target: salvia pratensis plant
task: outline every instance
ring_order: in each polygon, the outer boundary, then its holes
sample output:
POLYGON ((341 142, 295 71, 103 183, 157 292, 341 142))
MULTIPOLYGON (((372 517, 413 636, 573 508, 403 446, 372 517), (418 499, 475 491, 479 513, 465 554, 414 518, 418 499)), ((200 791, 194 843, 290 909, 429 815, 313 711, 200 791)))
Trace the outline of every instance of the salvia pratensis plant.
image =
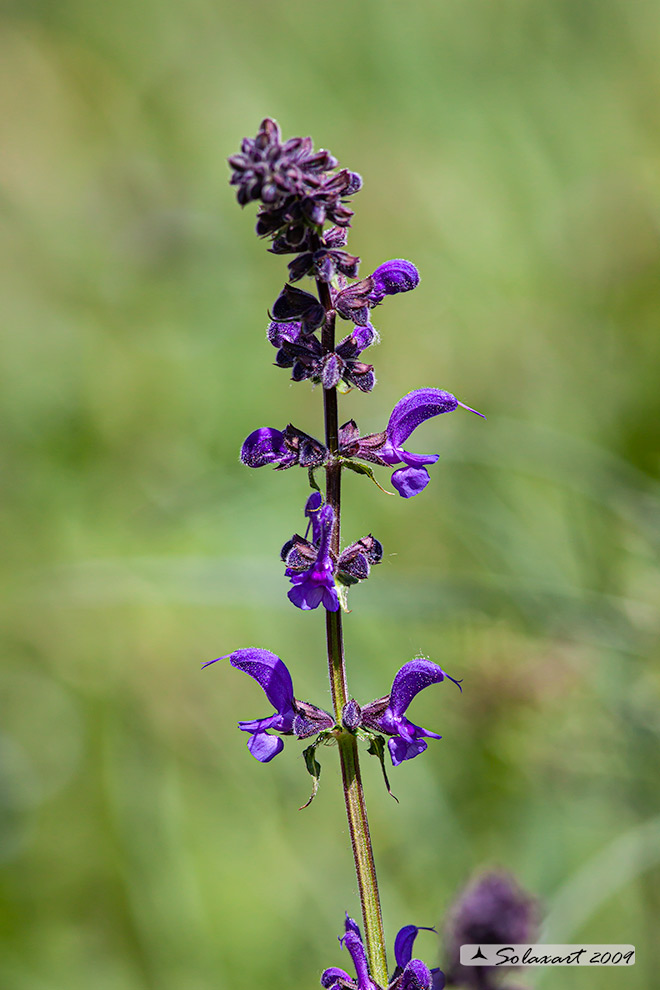
POLYGON ((257 427, 243 442, 240 457, 246 467, 303 468, 311 490, 301 505, 304 535, 293 533, 280 550, 291 603, 302 611, 324 609, 332 713, 295 697, 293 680, 284 660, 264 648, 239 649, 223 659, 258 682, 272 711, 263 717, 238 722, 252 756, 267 764, 283 750, 285 737, 311 741, 304 750, 304 761, 312 779, 312 800, 321 770, 315 754, 321 744, 335 743, 339 751, 344 795, 361 905, 364 937, 357 923, 347 915, 340 943, 352 960, 354 975, 340 968, 325 969, 320 980, 325 990, 439 990, 446 984, 444 975, 413 956, 413 945, 421 928, 410 924, 399 931, 394 943, 394 968, 388 970, 380 901, 360 770, 358 742, 380 760, 386 784, 386 751, 394 768, 420 755, 439 734, 411 722, 405 713, 418 692, 447 680, 461 686, 434 661, 419 657, 407 661, 396 673, 388 693, 363 705, 349 695, 343 644, 342 614, 347 608, 348 588, 368 578, 384 554, 377 538, 370 533, 341 548, 341 479, 346 468, 375 480, 374 468, 392 468, 391 485, 406 500, 425 490, 439 455, 415 453, 407 448, 415 429, 426 420, 460 409, 477 412, 434 383, 410 391, 397 402, 379 433, 362 435, 355 421, 339 423, 338 395, 352 389, 370 393, 377 384, 373 365, 364 360, 365 353, 379 338, 371 320, 388 297, 415 290, 420 281, 416 266, 406 259, 393 259, 379 264, 365 277, 359 278, 360 259, 346 249, 351 218, 350 198, 363 186, 360 175, 342 168, 328 151, 314 149, 311 138, 282 139, 278 123, 265 118, 255 138, 244 138, 239 153, 230 157, 231 178, 240 206, 258 203, 256 234, 270 242, 269 252, 287 257, 288 279, 270 307, 267 340, 276 349, 275 366, 289 370, 292 381, 321 386, 325 433, 321 439, 282 419, 278 425, 257 427), (324 493, 317 482, 318 471, 324 471, 324 493))

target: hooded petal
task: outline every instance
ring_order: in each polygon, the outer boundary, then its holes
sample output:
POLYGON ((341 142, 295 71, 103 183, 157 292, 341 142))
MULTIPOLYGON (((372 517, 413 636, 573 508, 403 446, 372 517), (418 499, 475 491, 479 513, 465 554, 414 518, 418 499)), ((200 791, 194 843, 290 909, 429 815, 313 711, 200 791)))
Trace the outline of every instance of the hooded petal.
POLYGON ((267 763, 282 751, 284 745, 283 741, 280 737, 263 732, 250 735, 247 744, 249 750, 256 759, 263 763, 267 763))
POLYGON ((374 282, 374 288, 371 294, 372 306, 380 303, 386 295, 391 295, 412 290, 419 284, 420 279, 418 270, 412 263, 404 259, 394 259, 384 263, 377 268, 371 276, 374 282))
POLYGON ((232 666, 246 673, 258 682, 264 691, 269 701, 278 713, 282 715, 292 711, 294 698, 292 681, 289 671, 281 659, 274 654, 266 650, 251 648, 237 651, 230 655, 230 662, 232 666))
POLYGON ((387 430, 387 438, 392 447, 396 448, 400 447, 420 424, 437 415, 455 410, 458 405, 458 401, 451 393, 438 389, 428 388, 411 391, 396 404, 389 419, 387 430))
POLYGON ((396 674, 392 685, 389 708, 393 716, 397 718, 403 716, 414 697, 422 690, 432 684, 440 682, 447 676, 439 666, 426 659, 419 658, 406 663, 396 674))
POLYGON ((249 467, 256 468, 277 462, 287 453, 285 445, 283 432, 273 428, 262 427, 252 432, 243 443, 240 454, 241 462, 249 467))
POLYGON ((421 930, 428 931, 436 931, 433 928, 421 927, 413 925, 408 925, 398 931, 395 941, 394 950, 396 965, 403 968, 409 963, 412 957, 412 949, 417 935, 421 930))

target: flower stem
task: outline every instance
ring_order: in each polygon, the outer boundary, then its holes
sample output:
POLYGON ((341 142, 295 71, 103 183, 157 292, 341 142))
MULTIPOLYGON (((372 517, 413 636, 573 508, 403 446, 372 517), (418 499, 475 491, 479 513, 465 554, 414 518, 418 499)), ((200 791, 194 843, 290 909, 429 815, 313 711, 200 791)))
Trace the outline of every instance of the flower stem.
MULTIPOLYGON (((346 809, 362 910, 367 955, 372 979, 381 987, 386 987, 388 982, 386 953, 381 908, 374 860, 360 771, 357 741, 352 733, 344 730, 337 736, 346 809)), ((337 459, 338 447, 338 413, 337 392, 335 388, 323 391, 324 399, 325 440, 330 455, 326 470, 326 501, 335 511, 335 523, 331 545, 332 552, 337 556, 340 548, 341 498, 341 465, 337 459)), ((329 673, 335 718, 340 726, 344 706, 348 700, 348 694, 343 644, 342 614, 339 610, 335 612, 326 611, 326 632, 329 673)), ((318 280, 316 284, 320 300, 328 314, 322 332, 322 345, 327 352, 335 349, 335 316, 328 284, 318 280)))

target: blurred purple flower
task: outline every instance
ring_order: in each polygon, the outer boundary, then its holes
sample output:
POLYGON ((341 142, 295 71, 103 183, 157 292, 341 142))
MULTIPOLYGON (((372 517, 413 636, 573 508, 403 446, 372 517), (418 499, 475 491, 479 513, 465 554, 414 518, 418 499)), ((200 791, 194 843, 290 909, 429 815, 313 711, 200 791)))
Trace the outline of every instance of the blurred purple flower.
POLYGON ((406 663, 395 675, 390 694, 383 698, 378 699, 363 707, 361 713, 361 722, 363 726, 390 736, 388 746, 394 767, 420 754, 427 749, 426 738, 441 739, 440 735, 416 725, 406 718, 405 712, 415 696, 424 688, 448 678, 460 687, 460 682, 446 674, 439 666, 425 659, 419 658, 406 663))
POLYGON ((498 985, 497 980, 502 971, 492 967, 465 967, 460 964, 460 946, 464 944, 515 944, 534 943, 538 929, 538 905, 535 899, 520 888, 512 876, 503 872, 490 872, 477 877, 460 895, 450 910, 446 939, 448 956, 447 985, 464 987, 473 990, 493 990, 498 985))
MULTIPOLYGON (((283 740, 278 736, 271 735, 269 730, 285 735, 294 735, 301 740, 333 726, 334 720, 327 712, 305 702, 294 699, 292 680, 289 671, 281 659, 269 651, 255 648, 234 651, 229 657, 231 666, 248 674, 261 686, 275 711, 273 715, 260 719, 238 722, 239 729, 249 734, 247 745, 252 755, 262 763, 270 762, 283 748, 283 740)), ((226 657, 207 662, 204 667, 226 657)))

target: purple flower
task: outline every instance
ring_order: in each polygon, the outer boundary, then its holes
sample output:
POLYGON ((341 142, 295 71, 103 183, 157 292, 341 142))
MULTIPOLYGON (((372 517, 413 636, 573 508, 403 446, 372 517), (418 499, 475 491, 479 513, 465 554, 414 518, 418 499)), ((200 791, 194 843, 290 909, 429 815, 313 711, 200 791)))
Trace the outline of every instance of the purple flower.
POLYGON ((538 905, 534 898, 520 888, 513 877, 506 873, 490 872, 477 877, 461 894, 450 911, 446 940, 449 963, 447 975, 447 984, 480 990, 492 990, 496 985, 497 974, 501 972, 494 967, 465 967, 460 964, 460 946, 464 944, 516 944, 533 943, 536 939, 538 920, 538 905))
MULTIPOLYGON (((407 926, 400 930, 395 939, 395 954, 396 968, 388 984, 388 990, 441 990, 444 986, 444 977, 439 969, 429 970, 421 960, 412 958, 412 949, 416 936, 421 929, 415 926, 407 926)), ((352 959, 356 974, 355 980, 343 969, 336 967, 327 968, 321 976, 321 985, 327 990, 384 990, 371 977, 359 925, 346 914, 345 933, 339 940, 342 947, 347 949, 352 959)), ((423 929, 431 931, 435 929, 423 929)))
POLYGON ((425 659, 419 658, 406 663, 396 674, 389 695, 374 701, 362 708, 361 723, 365 727, 390 736, 388 746, 394 767, 420 754, 427 749, 426 738, 441 739, 440 735, 416 725, 406 718, 405 712, 415 696, 424 688, 448 678, 460 687, 460 683, 448 675, 437 665, 425 659))
POLYGON ((315 539, 313 544, 296 536, 282 549, 282 559, 288 564, 284 575, 289 578, 293 586, 288 593, 289 600, 297 607, 303 610, 313 610, 321 604, 329 611, 338 611, 340 604, 334 578, 335 572, 335 563, 331 554, 330 545, 335 519, 335 515, 331 506, 318 503, 316 492, 307 501, 305 511, 306 515, 313 513, 312 527, 315 539))
MULTIPOLYGON (((327 712, 305 702, 294 699, 292 679, 286 666, 280 658, 266 650, 251 648, 236 651, 229 655, 230 665, 250 675, 263 688, 268 700, 275 710, 274 714, 265 718, 239 722, 238 726, 243 731, 249 733, 248 748, 254 757, 262 763, 270 762, 283 748, 283 740, 278 736, 271 735, 268 730, 285 735, 294 735, 301 740, 333 726, 334 720, 327 712)), ((213 660, 203 665, 204 667, 218 661, 213 660)))
POLYGON ((371 566, 381 562, 383 554, 382 544, 370 534, 347 547, 337 557, 329 547, 334 521, 334 512, 330 506, 324 505, 320 492, 314 492, 308 497, 305 508, 305 515, 309 521, 305 537, 296 534, 282 547, 281 558, 286 564, 285 574, 294 586, 287 595, 293 604, 304 610, 315 609, 320 604, 330 611, 337 611, 340 605, 336 582, 349 586, 366 579, 369 575, 371 566), (311 543, 307 538, 310 527, 313 533, 311 543))
POLYGON ((413 390, 403 397, 395 406, 390 416, 386 432, 360 437, 355 423, 351 421, 343 426, 340 432, 340 451, 343 456, 356 457, 382 465, 394 465, 403 463, 405 466, 394 471, 391 477, 392 484, 403 498, 409 498, 421 492, 431 479, 425 466, 434 463, 439 459, 439 454, 417 454, 404 450, 402 445, 420 424, 440 414, 453 411, 459 406, 478 415, 482 414, 460 402, 449 392, 432 388, 413 390))
POLYGON ((315 468, 324 464, 328 455, 326 447, 317 440, 289 424, 283 431, 268 427, 258 428, 248 436, 241 447, 240 458, 242 463, 251 468, 258 468, 272 463, 276 470, 283 470, 296 465, 308 468, 315 468))
POLYGON ((271 344, 278 348, 275 363, 279 367, 292 368, 292 380, 297 381, 308 379, 316 384, 320 383, 326 389, 335 388, 341 380, 349 387, 356 387, 365 392, 371 391, 375 384, 374 366, 358 361, 360 353, 377 340, 377 333, 371 325, 355 327, 354 331, 343 339, 332 352, 325 352, 319 339, 313 334, 304 334, 300 322, 273 322, 268 326, 267 335, 271 344))
POLYGON ((334 295, 334 305, 337 312, 343 319, 352 320, 359 325, 367 325, 369 309, 381 303, 386 295, 392 295, 414 289, 419 283, 420 279, 418 271, 412 263, 403 259, 394 259, 381 264, 371 276, 343 288, 334 295))

